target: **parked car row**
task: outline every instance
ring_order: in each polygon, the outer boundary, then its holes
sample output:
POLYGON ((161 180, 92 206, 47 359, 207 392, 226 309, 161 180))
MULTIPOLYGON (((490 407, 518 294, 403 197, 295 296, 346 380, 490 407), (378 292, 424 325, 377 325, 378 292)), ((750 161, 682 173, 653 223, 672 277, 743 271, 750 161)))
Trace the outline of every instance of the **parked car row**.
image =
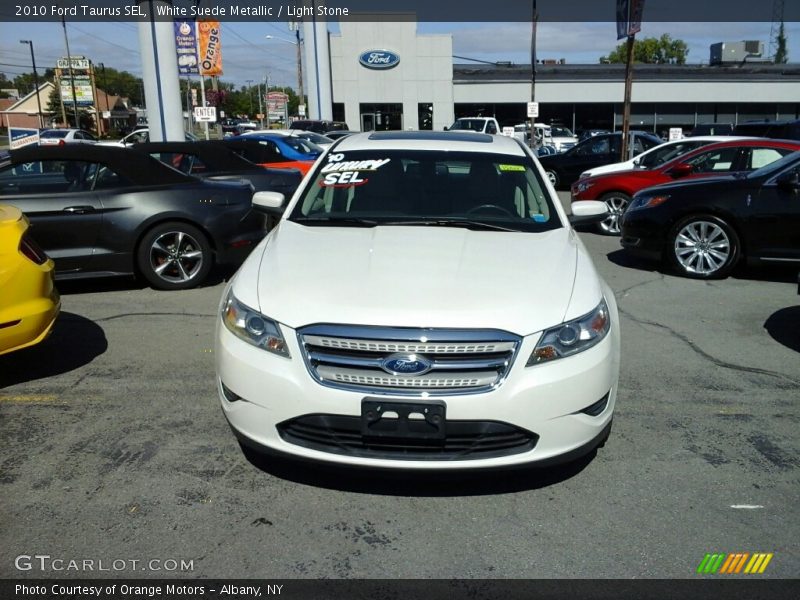
MULTIPOLYGON (((699 145, 693 150, 685 152, 692 144, 691 139, 685 144, 674 144, 671 150, 679 155, 660 165, 647 168, 639 164, 640 168, 600 174, 579 179, 571 186, 572 201, 589 200, 599 200, 606 203, 610 211, 609 219, 600 226, 603 233, 619 235, 619 220, 636 192, 655 185, 675 180, 724 175, 755 170, 800 149, 800 142, 773 140, 762 138, 727 138, 733 140, 699 145)), ((649 163, 648 158, 655 155, 651 154, 643 159, 649 163)))

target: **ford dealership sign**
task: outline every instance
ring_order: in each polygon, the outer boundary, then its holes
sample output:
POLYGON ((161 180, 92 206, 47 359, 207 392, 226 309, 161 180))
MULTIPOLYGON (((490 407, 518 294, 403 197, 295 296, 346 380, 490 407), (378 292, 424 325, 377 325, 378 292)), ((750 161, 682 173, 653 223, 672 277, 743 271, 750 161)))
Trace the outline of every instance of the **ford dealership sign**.
POLYGON ((369 50, 359 55, 359 61, 364 67, 372 69, 389 69, 395 67, 400 61, 399 55, 393 52, 386 50, 369 50))

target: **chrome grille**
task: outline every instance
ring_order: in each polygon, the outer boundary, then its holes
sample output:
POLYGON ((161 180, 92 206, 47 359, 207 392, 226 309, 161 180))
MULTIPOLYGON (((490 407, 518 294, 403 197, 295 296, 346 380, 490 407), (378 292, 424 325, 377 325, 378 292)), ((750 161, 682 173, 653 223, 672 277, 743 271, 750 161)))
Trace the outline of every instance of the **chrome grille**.
POLYGON ((520 338, 504 331, 488 330, 416 329, 329 325, 315 325, 298 330, 299 341, 307 367, 316 381, 322 385, 374 394, 411 395, 437 395, 473 393, 486 391, 499 385, 508 373, 520 343, 520 338), (429 367, 419 375, 392 372, 383 366, 385 361, 397 354, 409 354, 423 358, 429 367))

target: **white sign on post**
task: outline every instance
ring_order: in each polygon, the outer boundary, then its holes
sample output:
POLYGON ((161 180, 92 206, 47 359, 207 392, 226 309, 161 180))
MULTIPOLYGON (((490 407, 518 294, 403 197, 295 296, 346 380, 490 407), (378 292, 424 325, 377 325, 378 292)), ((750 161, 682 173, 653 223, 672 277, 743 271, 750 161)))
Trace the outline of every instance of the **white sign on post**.
POLYGON ((194 108, 194 117, 197 122, 217 122, 216 111, 216 107, 210 106, 204 107, 198 106, 194 108))
POLYGON ((682 128, 669 128, 668 141, 672 141, 679 140, 683 138, 683 133, 682 128))
POLYGON ((513 137, 514 135, 514 127, 503 127, 502 130, 502 135, 504 136, 513 137))
POLYGON ((535 118, 539 116, 539 102, 527 102, 527 118, 535 118))
POLYGON ((298 114, 301 118, 306 116, 306 106, 303 104, 299 104, 298 107, 298 114))

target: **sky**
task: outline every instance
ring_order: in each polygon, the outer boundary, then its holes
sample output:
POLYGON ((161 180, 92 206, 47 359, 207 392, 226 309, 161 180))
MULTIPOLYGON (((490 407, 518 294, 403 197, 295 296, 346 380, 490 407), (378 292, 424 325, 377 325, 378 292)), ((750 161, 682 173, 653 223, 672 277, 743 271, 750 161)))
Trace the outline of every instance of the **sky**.
MULTIPOLYGON (((271 85, 297 87, 295 38, 286 23, 257 21, 253 22, 222 22, 223 80, 243 86, 248 79, 261 82, 269 73, 271 85)), ((518 64, 530 64, 530 23, 422 23, 418 24, 418 33, 452 33, 454 55, 490 61, 511 61, 518 64)), ((88 56, 93 62, 140 75, 141 71, 136 23, 117 21, 99 23, 67 21, 67 28, 71 54, 88 56)), ((566 59, 568 64, 596 64, 600 56, 607 54, 617 45, 615 23, 593 22, 589 23, 572 22, 568 23, 539 23, 537 31, 537 59, 566 59)), ((643 22, 640 37, 659 37, 663 32, 685 41, 689 47, 688 62, 692 64, 708 63, 710 44, 721 41, 761 40, 768 47, 771 26, 770 22, 734 23, 643 22)), ((0 25, 6 30, 0 38, 0 69, 10 80, 19 73, 31 72, 29 47, 19 43, 17 37, 33 40, 38 70, 55 66, 56 59, 66 55, 63 28, 57 23, 30 23, 19 27, 19 35, 9 35, 10 24, 0 25)), ((800 23, 786 23, 786 32, 790 62, 800 62, 800 23)), ((458 64, 468 61, 454 59, 458 64)))

